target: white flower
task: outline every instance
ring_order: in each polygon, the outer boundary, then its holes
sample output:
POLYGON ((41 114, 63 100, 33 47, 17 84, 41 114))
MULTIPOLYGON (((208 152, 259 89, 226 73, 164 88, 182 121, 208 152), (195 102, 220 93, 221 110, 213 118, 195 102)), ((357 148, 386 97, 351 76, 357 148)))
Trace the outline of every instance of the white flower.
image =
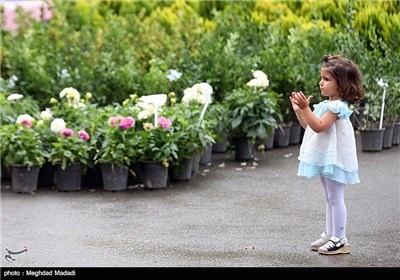
POLYGON ((248 85, 250 87, 259 87, 259 83, 257 79, 253 79, 249 81, 246 85, 248 85))
POLYGON ((212 87, 207 83, 197 83, 190 88, 186 88, 184 91, 184 95, 182 99, 182 102, 186 103, 195 102, 201 104, 207 103, 211 103, 211 95, 213 91, 212 87))
POLYGON ((388 87, 388 83, 386 81, 386 84, 382 78, 377 81, 377 82, 379 86, 383 88, 387 88, 388 87))
POLYGON ((26 120, 32 123, 32 121, 33 123, 35 119, 30 115, 28 114, 22 114, 24 115, 19 115, 17 118, 16 122, 17 124, 21 124, 24 120, 26 120))
MULTIPOLYGON (((213 90, 211 86, 207 83, 202 82, 204 83, 199 83, 194 85, 195 88, 197 88, 197 91, 200 91, 200 93, 204 99, 202 102, 201 104, 207 103, 211 103, 211 96, 213 92, 213 90)), ((203 99, 199 99, 202 100, 203 100, 203 99)))
POLYGON ((138 113, 138 118, 139 120, 146 119, 153 115, 153 113, 151 111, 147 110, 143 110, 138 113))
POLYGON ((18 77, 14 75, 12 75, 8 80, 8 84, 10 87, 14 87, 15 86, 15 82, 18 81, 18 77))
POLYGON ((269 84, 268 80, 254 79, 253 79, 247 83, 248 86, 253 87, 267 87, 269 84))
POLYGON ((151 131, 154 127, 152 123, 147 122, 143 124, 143 127, 145 131, 151 131))
POLYGON ((156 106, 160 107, 166 104, 167 99, 167 95, 165 94, 152 94, 154 95, 141 96, 140 99, 141 100, 146 103, 155 105, 156 106))
POLYGON ((186 88, 184 91, 184 95, 182 99, 182 102, 186 103, 190 103, 191 101, 195 101, 197 99, 198 93, 193 87, 191 88, 186 88))
POLYGON ((205 102, 205 97, 203 95, 199 95, 198 97, 197 95, 196 102, 199 104, 204 104, 205 102))
POLYGON ((262 71, 261 70, 257 70, 253 72, 253 77, 257 79, 267 79, 267 75, 262 71))
POLYGON ((46 108, 46 110, 41 112, 40 115, 41 119, 44 120, 51 120, 53 116, 51 110, 48 108, 46 108))
POLYGON ((73 107, 76 108, 82 108, 86 107, 86 104, 82 102, 77 103, 79 104, 74 104, 73 107))
POLYGON ((150 106, 148 104, 141 101, 140 101, 136 103, 136 107, 143 108, 141 109, 146 109, 147 106, 150 106))
POLYGON ((7 99, 8 101, 12 101, 17 100, 23 98, 23 95, 21 94, 12 94, 8 96, 7 99))
POLYGON ((68 88, 64 88, 59 94, 59 95, 61 99, 65 97, 69 91, 70 92, 71 90, 75 90, 75 89, 71 87, 66 87, 68 88))
POLYGON ((65 97, 66 97, 69 105, 77 105, 80 101, 80 94, 75 88, 69 87, 62 90, 59 95, 61 99, 65 97))
POLYGON ((248 86, 253 87, 268 87, 269 85, 269 81, 266 74, 260 70, 257 70, 253 72, 253 76, 255 79, 250 80, 247 84, 248 86))
POLYGON ((172 82, 177 80, 181 78, 182 74, 182 73, 174 69, 170 69, 168 70, 170 74, 167 75, 167 78, 172 82))
POLYGON ((72 91, 67 94, 67 96, 68 104, 72 106, 77 105, 79 104, 80 100, 80 95, 78 91, 72 91))
POLYGON ((151 112, 152 115, 155 111, 155 108, 153 104, 151 104, 143 102, 138 102, 136 105, 136 107, 138 107, 144 110, 146 110, 150 112, 151 112))
POLYGON ((57 133, 66 128, 66 124, 64 120, 61 118, 56 118, 51 122, 51 126, 50 127, 51 131, 57 133))
POLYGON ((203 95, 211 95, 213 92, 213 90, 211 86, 207 83, 203 83, 205 82, 201 83, 198 83, 193 86, 193 87, 203 95))

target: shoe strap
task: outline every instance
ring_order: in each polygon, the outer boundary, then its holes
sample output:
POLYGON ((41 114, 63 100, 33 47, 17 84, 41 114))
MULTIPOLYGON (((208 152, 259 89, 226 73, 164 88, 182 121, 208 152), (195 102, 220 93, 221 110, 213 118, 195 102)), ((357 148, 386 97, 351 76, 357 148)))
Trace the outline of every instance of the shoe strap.
POLYGON ((344 238, 340 239, 335 236, 333 236, 330 238, 331 244, 332 242, 334 246, 338 247, 342 246, 346 244, 346 238, 344 238))

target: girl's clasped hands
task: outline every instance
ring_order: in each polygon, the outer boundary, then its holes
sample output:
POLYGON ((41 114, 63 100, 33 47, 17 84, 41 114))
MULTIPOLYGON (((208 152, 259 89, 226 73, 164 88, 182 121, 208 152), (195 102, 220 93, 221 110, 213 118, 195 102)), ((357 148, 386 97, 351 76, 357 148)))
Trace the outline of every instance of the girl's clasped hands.
POLYGON ((292 92, 291 96, 289 97, 294 109, 296 110, 295 106, 297 106, 300 108, 298 109, 303 109, 309 106, 309 104, 312 98, 312 96, 306 97, 303 92, 299 91, 300 92, 294 92, 296 91, 292 92))

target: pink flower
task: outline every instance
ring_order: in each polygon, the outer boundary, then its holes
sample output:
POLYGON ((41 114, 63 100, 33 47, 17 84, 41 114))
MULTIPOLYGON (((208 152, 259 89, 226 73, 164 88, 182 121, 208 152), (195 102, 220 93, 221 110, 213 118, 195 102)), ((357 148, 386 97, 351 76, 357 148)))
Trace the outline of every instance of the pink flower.
POLYGON ((171 120, 168 118, 163 117, 159 117, 158 122, 158 123, 161 127, 165 129, 169 128, 172 124, 171 120))
POLYGON ((117 116, 113 117, 110 117, 108 121, 108 123, 109 125, 114 127, 120 124, 120 123, 123 118, 122 116, 117 116))
POLYGON ((122 130, 125 130, 134 126, 135 125, 135 121, 134 118, 130 117, 127 117, 123 118, 120 122, 120 126, 122 130))
POLYGON ((30 128, 31 128, 34 120, 35 119, 28 114, 22 114, 24 115, 19 115, 16 121, 16 123, 20 125, 27 126, 30 128))
POLYGON ((60 134, 64 137, 74 136, 72 135, 74 135, 74 131, 70 129, 66 128, 62 130, 61 130, 60 134))
POLYGON ((21 119, 20 125, 25 125, 31 128, 32 126, 32 122, 28 119, 23 119, 22 121, 21 119))
POLYGON ((88 141, 90 138, 89 134, 84 130, 80 130, 79 132, 78 130, 78 136, 85 141, 88 141))

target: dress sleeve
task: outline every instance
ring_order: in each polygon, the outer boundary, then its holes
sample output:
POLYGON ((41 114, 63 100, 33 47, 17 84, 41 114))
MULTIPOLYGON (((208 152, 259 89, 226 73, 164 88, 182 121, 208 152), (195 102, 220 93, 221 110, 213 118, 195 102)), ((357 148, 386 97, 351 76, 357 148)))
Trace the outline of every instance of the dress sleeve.
POLYGON ((331 102, 327 103, 327 109, 333 112, 334 113, 338 114, 338 117, 341 119, 349 119, 349 118, 352 113, 352 111, 348 108, 348 104, 347 103, 340 100, 339 100, 335 102, 331 102))

